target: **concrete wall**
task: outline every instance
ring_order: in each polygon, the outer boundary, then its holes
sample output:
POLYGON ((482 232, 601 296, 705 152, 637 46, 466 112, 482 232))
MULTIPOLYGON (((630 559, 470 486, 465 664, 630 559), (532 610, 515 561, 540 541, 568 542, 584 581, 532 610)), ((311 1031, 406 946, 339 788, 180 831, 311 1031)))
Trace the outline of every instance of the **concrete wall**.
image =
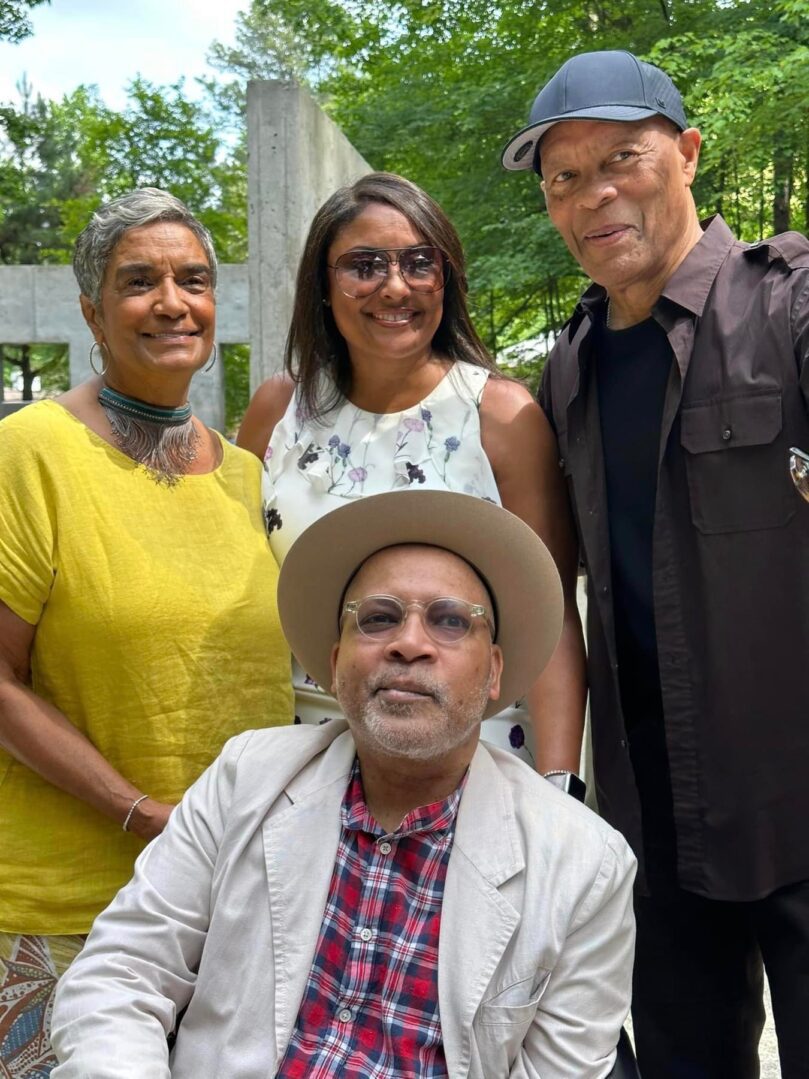
POLYGON ((248 150, 248 208, 251 330, 251 392, 262 381, 282 368, 284 343, 290 320, 297 266, 314 212, 336 189, 373 170, 306 91, 294 84, 277 81, 255 81, 248 83, 247 104, 248 150))
MULTIPOLYGON (((0 344, 68 344, 71 385, 75 385, 90 376, 89 351, 93 340, 80 311, 78 288, 70 266, 0 266, 0 344)), ((246 343, 250 340, 249 321, 248 271, 246 265, 221 265, 217 292, 217 344, 246 343)), ((222 430, 224 425, 224 382, 221 358, 209 372, 197 372, 192 382, 190 397, 195 413, 210 426, 222 430)), ((19 406, 9 402, 0 404, 0 416, 19 406)))

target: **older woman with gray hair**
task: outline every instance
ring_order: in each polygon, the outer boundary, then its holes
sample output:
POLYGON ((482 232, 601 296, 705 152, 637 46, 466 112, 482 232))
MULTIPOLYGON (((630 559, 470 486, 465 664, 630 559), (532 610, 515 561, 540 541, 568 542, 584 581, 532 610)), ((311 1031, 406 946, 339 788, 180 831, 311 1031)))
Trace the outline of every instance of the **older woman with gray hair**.
POLYGON ((0 422, 0 1014, 0 1075, 41 1079, 55 1065, 48 1039, 51 995, 57 978, 79 949, 92 922, 130 875, 135 855, 163 828, 174 805, 233 733, 292 720, 289 657, 274 607, 277 571, 264 531, 259 493, 261 465, 252 455, 232 446, 193 415, 187 398, 191 379, 214 355, 216 258, 209 234, 178 199, 158 189, 145 187, 99 208, 76 242, 74 262, 82 310, 94 339, 90 360, 98 374, 57 399, 35 403, 0 422))

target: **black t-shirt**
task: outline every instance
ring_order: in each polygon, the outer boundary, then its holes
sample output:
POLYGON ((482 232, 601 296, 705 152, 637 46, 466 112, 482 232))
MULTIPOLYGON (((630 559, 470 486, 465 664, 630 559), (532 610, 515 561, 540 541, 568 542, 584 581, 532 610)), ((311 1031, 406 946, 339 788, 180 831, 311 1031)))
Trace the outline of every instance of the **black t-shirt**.
POLYGON ((644 844, 651 887, 663 872, 667 879, 674 871, 675 836, 656 639, 653 592, 653 537, 662 410, 673 354, 663 328, 651 318, 624 330, 612 331, 600 323, 596 345, 596 371, 607 497, 613 591, 613 603, 621 701, 629 737, 631 756, 643 808, 644 844))

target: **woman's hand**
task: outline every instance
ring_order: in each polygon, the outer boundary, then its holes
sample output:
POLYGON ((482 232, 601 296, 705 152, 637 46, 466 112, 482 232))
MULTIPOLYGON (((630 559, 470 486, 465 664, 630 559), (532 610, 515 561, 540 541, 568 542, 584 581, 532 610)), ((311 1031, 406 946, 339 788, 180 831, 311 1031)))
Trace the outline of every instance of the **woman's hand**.
POLYGON ((130 818, 127 830, 141 838, 148 841, 154 838, 164 830, 174 806, 170 804, 159 802, 151 798, 147 798, 136 806, 130 818))

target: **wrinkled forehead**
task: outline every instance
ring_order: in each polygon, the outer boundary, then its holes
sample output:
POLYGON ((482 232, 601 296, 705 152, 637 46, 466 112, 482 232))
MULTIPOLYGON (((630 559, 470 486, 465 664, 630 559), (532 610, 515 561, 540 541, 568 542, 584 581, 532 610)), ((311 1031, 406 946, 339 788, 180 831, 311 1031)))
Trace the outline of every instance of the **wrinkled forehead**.
POLYGON ((571 119, 554 123, 540 138, 536 153, 540 164, 558 155, 581 150, 597 151, 609 144, 665 133, 674 136, 678 133, 677 125, 664 117, 657 115, 634 121, 621 121, 594 119, 571 119))
POLYGON ((496 608, 493 595, 482 573, 467 560, 445 548, 423 544, 402 544, 384 548, 370 555, 354 570, 345 587, 340 606, 348 598, 358 598, 369 591, 383 593, 394 591, 393 584, 405 575, 411 578, 429 580, 430 590, 435 594, 447 594, 487 605, 494 614, 496 608))

